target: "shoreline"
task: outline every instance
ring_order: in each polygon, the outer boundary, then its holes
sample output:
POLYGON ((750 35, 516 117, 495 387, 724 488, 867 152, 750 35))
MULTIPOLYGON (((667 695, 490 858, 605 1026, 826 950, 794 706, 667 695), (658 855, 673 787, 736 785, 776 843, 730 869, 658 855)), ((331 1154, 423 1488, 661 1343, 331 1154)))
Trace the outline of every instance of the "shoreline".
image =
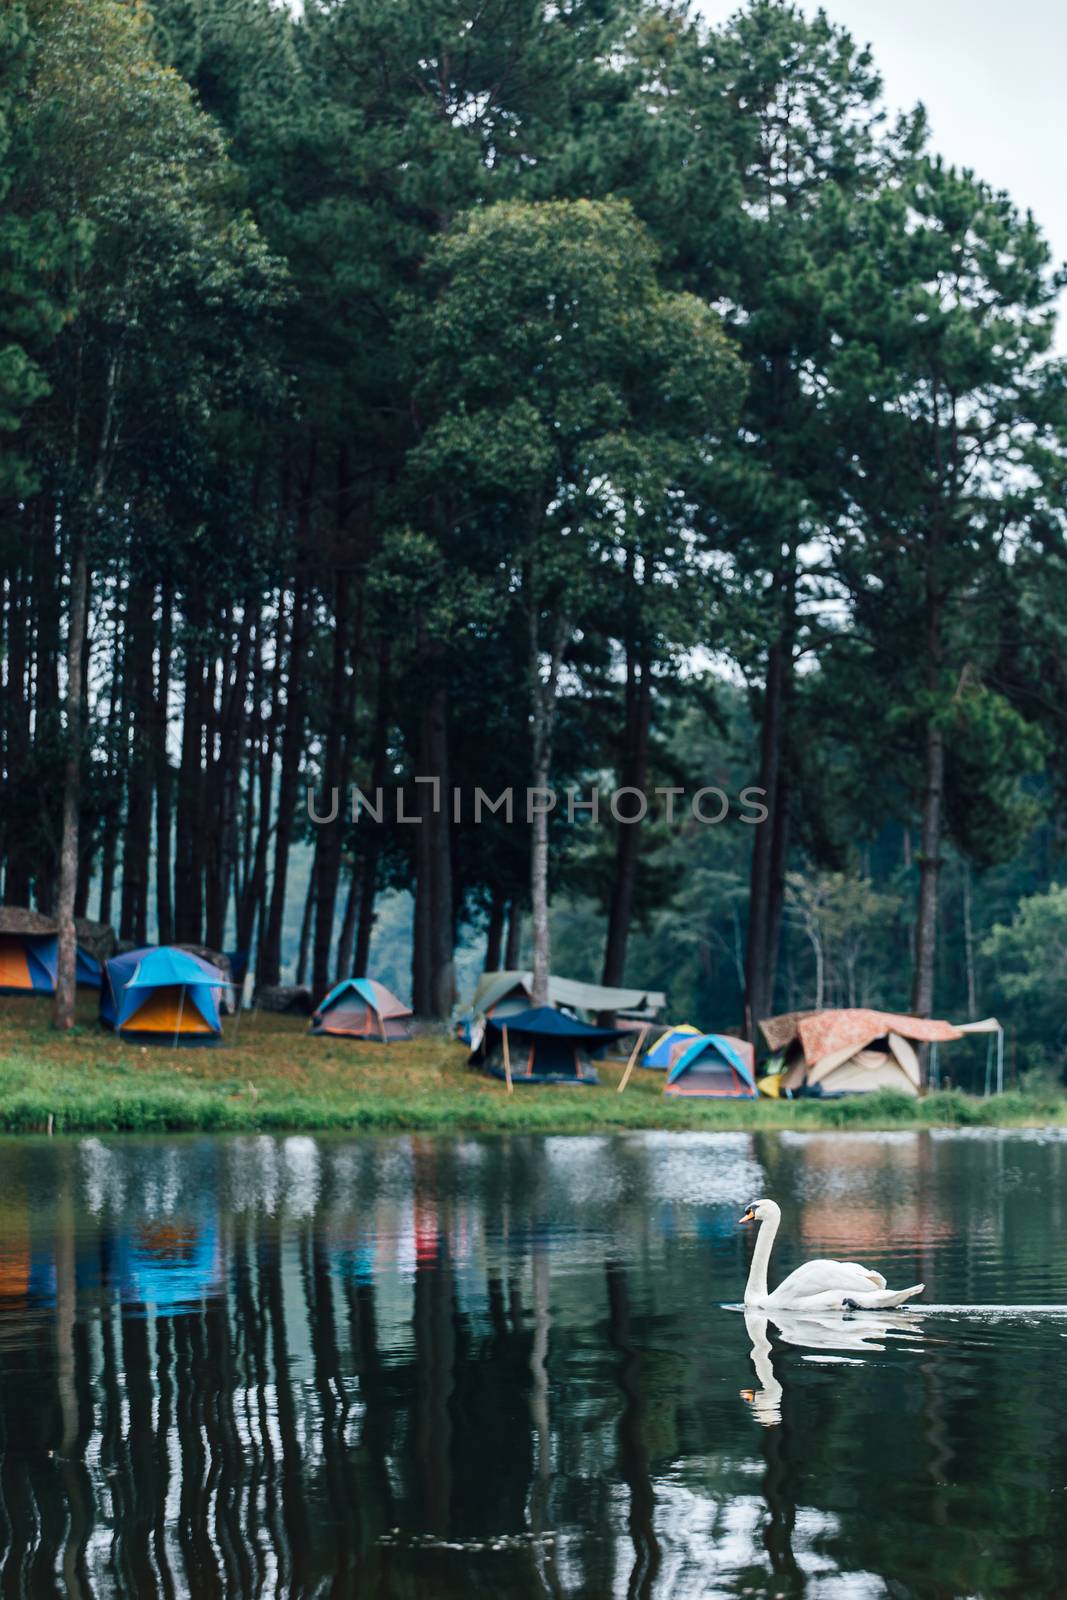
POLYGON ((80 1007, 79 1025, 70 1036, 52 1032, 47 1002, 0 1001, 0 1134, 27 1135, 54 1134, 219 1132, 607 1133, 626 1130, 721 1131, 886 1131, 942 1127, 1029 1128, 1067 1126, 1067 1094, 1012 1091, 986 1099, 951 1088, 915 1101, 887 1092, 835 1100, 673 1100, 663 1096, 664 1074, 638 1068, 622 1096, 615 1092, 624 1068, 621 1063, 598 1063, 600 1087, 518 1086, 510 1097, 503 1083, 468 1069, 466 1049, 441 1033, 388 1045, 307 1035, 305 1019, 246 1013, 238 1030, 227 1017, 223 1045, 207 1049, 131 1046, 98 1029, 91 1005, 80 1007))

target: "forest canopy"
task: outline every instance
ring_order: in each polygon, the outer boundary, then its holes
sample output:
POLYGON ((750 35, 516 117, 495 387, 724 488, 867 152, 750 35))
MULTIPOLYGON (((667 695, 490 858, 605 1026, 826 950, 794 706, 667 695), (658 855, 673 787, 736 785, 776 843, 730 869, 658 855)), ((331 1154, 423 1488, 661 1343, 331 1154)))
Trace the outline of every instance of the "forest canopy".
POLYGON ((1020 1065, 1060 1070, 1067 1057, 1057 954, 1067 938, 1061 806, 1067 775, 1067 570, 1064 540, 1066 375, 1054 342, 1063 275, 1033 217, 932 149, 922 109, 891 119, 871 53, 839 27, 782 0, 751 0, 721 27, 652 0, 486 0, 306 0, 13 0, 0 13, 0 561, 3 582, 0 831, 4 901, 59 915, 63 971, 73 978, 73 916, 109 921, 130 944, 175 941, 246 953, 260 985, 307 980, 318 996, 339 976, 375 969, 427 1018, 446 1018, 477 968, 514 967, 666 989, 674 1018, 753 1034, 760 1017, 795 1007, 852 1003, 970 1019, 995 1010, 1012 1025, 1020 1065), (724 792, 729 813, 712 826, 681 803, 620 821, 612 793, 724 792), (409 816, 309 818, 352 786, 402 795, 409 816), (449 798, 511 789, 583 800, 481 815, 449 798), (738 797, 758 789, 767 818, 749 827, 738 797))

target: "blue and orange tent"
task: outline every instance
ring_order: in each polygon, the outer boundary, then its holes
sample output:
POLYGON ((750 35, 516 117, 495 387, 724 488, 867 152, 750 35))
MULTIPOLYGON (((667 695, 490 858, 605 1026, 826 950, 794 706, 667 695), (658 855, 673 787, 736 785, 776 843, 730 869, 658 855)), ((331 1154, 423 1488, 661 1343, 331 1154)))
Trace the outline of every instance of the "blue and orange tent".
MULTIPOLYGON (((31 910, 19 907, 0 907, 0 994, 51 995, 55 993, 58 964, 58 928, 54 920, 31 910)), ((101 965, 90 953, 79 946, 77 950, 76 979, 78 986, 100 988, 102 981, 101 965)))
POLYGON ((219 969, 188 951, 173 947, 140 949, 111 958, 106 964, 106 979, 101 996, 100 1021, 121 1037, 132 1042, 191 1045, 217 1044, 221 1037, 220 998, 229 981, 219 969))
POLYGON ((757 1098, 753 1046, 738 1038, 714 1034, 699 1035, 677 1052, 664 1087, 664 1094, 695 1097, 757 1098))
POLYGON ((387 1043, 410 1038, 412 1011, 382 984, 374 979, 353 977, 341 981, 329 992, 316 1010, 309 1025, 309 1032, 318 1035, 334 1035, 387 1043))

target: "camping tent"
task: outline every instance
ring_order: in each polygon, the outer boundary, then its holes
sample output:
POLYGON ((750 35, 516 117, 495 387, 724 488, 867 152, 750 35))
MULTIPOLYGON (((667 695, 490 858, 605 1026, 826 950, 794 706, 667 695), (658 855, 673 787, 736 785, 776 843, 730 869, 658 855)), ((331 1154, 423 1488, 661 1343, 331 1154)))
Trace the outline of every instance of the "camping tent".
POLYGON ((106 980, 101 996, 100 1021, 131 1042, 191 1045, 214 1044, 221 1038, 220 998, 227 981, 222 971, 192 953, 172 947, 138 949, 113 958, 106 963, 106 980))
POLYGON ((365 978, 348 978, 337 984, 328 994, 314 1013, 308 1030, 315 1035, 336 1035, 382 1042, 411 1038, 410 1018, 413 1012, 377 980, 365 978))
POLYGON ((918 1095, 921 1078, 915 1043, 939 1043, 963 1038, 963 1030, 947 1022, 859 1008, 790 1013, 761 1022, 760 1027, 772 1049, 785 1052, 785 1069, 780 1086, 789 1093, 814 1092, 823 1095, 870 1092, 888 1088, 913 1097, 918 1095))
MULTIPOLYGON (((58 963, 58 925, 55 920, 28 908, 16 907, 0 907, 0 992, 11 994, 55 994, 58 963)), ((90 952, 78 945, 76 961, 76 980, 79 986, 99 988, 102 980, 100 964, 90 952)))
POLYGON ((510 1067, 511 1081, 516 1084, 573 1083, 596 1084, 598 1080, 590 1059, 590 1052, 617 1040, 625 1030, 591 1026, 549 1007, 538 1007, 487 1020, 483 1039, 471 1058, 482 1062, 486 1072, 495 1077, 506 1078, 510 1067))
MULTIPOLYGON (((551 976, 548 981, 549 1005, 593 1017, 601 1013, 622 1014, 644 1020, 651 1019, 666 1003, 666 993, 651 990, 614 988, 551 976)), ((494 1017, 499 1020, 529 1008, 534 978, 531 971, 501 971, 481 974, 471 1006, 471 1016, 474 1022, 484 1017, 494 1017)))
POLYGON ((707 1034, 683 1041, 674 1047, 674 1058, 664 1088, 664 1094, 689 1097, 714 1097, 753 1098, 757 1094, 754 1072, 754 1049, 746 1041, 726 1035, 707 1034))
POLYGON ((676 1047, 680 1044, 688 1044, 700 1036, 700 1029, 688 1024, 683 1024, 662 1033, 651 1046, 645 1055, 641 1064, 649 1069, 666 1070, 671 1066, 676 1047))

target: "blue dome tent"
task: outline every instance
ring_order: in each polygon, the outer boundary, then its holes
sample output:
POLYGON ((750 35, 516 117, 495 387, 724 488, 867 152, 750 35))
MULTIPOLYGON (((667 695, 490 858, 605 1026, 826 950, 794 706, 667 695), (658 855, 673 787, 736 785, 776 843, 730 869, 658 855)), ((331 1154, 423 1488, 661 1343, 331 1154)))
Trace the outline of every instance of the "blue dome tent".
POLYGON ((122 1038, 141 1043, 196 1045, 215 1044, 221 1039, 220 996, 228 981, 219 969, 190 952, 172 947, 140 949, 113 958, 106 963, 106 979, 101 998, 100 1020, 122 1038))

